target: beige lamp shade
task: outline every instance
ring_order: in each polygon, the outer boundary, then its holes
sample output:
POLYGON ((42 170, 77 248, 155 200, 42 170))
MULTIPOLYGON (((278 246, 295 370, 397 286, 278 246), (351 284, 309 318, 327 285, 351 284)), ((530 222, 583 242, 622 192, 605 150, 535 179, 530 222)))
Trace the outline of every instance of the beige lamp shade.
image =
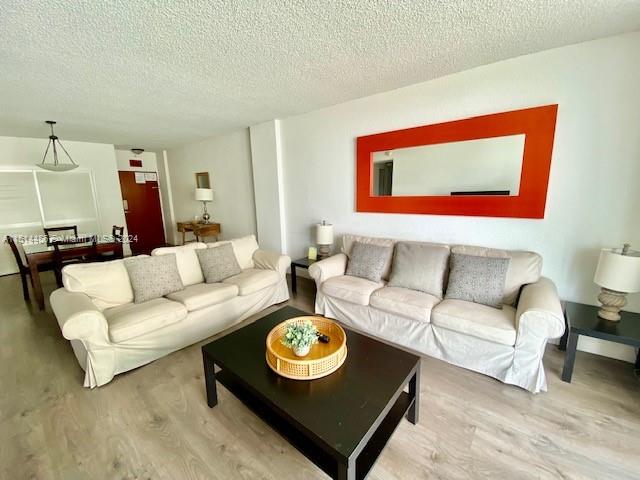
POLYGON ((195 191, 195 199, 198 201, 205 201, 205 202, 209 201, 209 202, 213 201, 213 190, 208 188, 196 188, 195 191))
POLYGON ((334 240, 333 225, 329 224, 316 224, 316 243, 319 245, 332 245, 334 240))
POLYGON ((594 278, 594 282, 600 286, 609 290, 627 293, 640 292, 640 252, 629 250, 626 255, 621 255, 621 249, 602 249, 594 278))

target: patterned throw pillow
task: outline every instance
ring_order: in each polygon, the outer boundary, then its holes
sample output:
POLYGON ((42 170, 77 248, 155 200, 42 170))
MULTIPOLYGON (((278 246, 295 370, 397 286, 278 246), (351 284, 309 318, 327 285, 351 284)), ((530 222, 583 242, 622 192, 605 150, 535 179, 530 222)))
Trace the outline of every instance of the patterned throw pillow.
POLYGON ((123 261, 128 273, 134 295, 134 303, 140 303, 167 295, 184 289, 177 266, 176 257, 175 253, 164 255, 147 257, 149 256, 128 258, 123 261))
POLYGON ((242 271, 237 260, 231 243, 227 243, 218 246, 196 250, 202 271, 204 275, 206 283, 215 283, 220 282, 225 279, 238 274, 242 271))
POLYGON ((375 282, 380 282, 393 251, 392 247, 381 246, 359 242, 353 242, 345 275, 360 277, 375 282))
POLYGON ((450 270, 448 284, 445 299, 457 299, 486 305, 492 307, 501 309, 503 300, 506 275, 510 259, 493 257, 479 256, 451 253, 450 270))

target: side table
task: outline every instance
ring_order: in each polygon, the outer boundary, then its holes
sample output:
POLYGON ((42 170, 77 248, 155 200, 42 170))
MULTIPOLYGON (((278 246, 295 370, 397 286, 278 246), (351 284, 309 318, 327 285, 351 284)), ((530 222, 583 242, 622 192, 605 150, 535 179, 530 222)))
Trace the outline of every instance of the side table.
POLYGON ((297 284, 296 267, 302 268, 308 270, 309 266, 319 260, 311 260, 307 258, 300 258, 302 259, 293 260, 291 263, 291 283, 292 293, 297 293, 297 284))
MULTIPOLYGON (((566 350, 562 377, 563 381, 570 383, 574 367, 576 350, 579 336, 582 335, 634 346, 640 348, 640 314, 629 312, 621 312, 621 320, 617 322, 601 319, 597 314, 599 307, 571 302, 565 302, 565 315, 567 326, 565 333, 560 342, 560 350, 566 350)), ((636 359, 636 369, 640 369, 640 351, 636 359)))

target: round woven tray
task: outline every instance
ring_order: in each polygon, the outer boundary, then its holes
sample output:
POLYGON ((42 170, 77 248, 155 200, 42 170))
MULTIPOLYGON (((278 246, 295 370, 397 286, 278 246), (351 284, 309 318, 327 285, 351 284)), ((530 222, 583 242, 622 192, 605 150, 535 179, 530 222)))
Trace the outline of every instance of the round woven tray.
POLYGON ((266 362, 272 370, 283 377, 299 380, 309 380, 323 377, 337 370, 344 362, 347 356, 346 335, 342 327, 333 321, 319 316, 303 316, 290 319, 274 327, 266 338, 266 362), (310 320, 321 334, 327 335, 330 339, 329 343, 323 343, 319 342, 311 346, 309 354, 304 357, 298 357, 294 354, 292 349, 282 344, 281 340, 286 331, 288 325, 292 323, 302 323, 310 320))

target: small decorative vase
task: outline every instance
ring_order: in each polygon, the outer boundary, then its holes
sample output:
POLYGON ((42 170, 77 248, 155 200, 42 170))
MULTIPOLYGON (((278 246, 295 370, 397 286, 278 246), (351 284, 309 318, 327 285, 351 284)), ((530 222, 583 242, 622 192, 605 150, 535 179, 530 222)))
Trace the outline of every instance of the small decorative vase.
POLYGON ((303 357, 307 355, 308 354, 310 350, 310 346, 308 345, 304 347, 294 347, 293 351, 295 355, 299 357, 303 357))

